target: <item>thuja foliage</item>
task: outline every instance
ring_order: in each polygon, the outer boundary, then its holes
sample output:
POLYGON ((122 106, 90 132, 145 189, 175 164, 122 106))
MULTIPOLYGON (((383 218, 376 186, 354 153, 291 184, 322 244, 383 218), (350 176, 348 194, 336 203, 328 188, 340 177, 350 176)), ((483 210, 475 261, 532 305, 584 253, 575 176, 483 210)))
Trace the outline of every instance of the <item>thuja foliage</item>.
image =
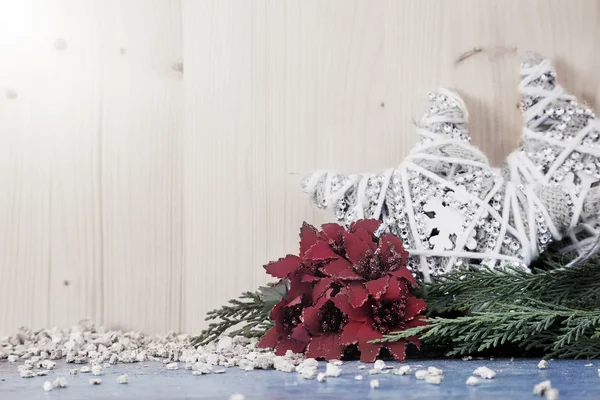
MULTIPOLYGON (((423 344, 422 353, 428 357, 488 354, 503 355, 538 355, 548 357, 583 358, 600 358, 600 254, 579 266, 564 268, 568 260, 558 251, 548 251, 532 267, 532 273, 512 269, 494 270, 483 268, 470 268, 453 271, 428 283, 421 283, 420 295, 426 300, 429 324, 386 336, 378 341, 394 341, 415 335, 419 336, 423 344)), ((195 345, 210 343, 224 333, 249 337, 261 337, 272 325, 269 316, 271 309, 287 292, 287 281, 280 285, 261 288, 256 292, 246 292, 225 306, 208 313, 207 320, 212 321, 207 329, 192 340, 195 345)))
POLYGON ((415 328, 386 336, 378 341, 394 341, 417 334, 426 347, 433 348, 442 355, 473 355, 491 350, 495 352, 512 351, 516 355, 525 354, 536 354, 551 357, 586 358, 600 358, 600 256, 595 256, 584 264, 564 269, 565 261, 559 252, 551 252, 534 267, 533 274, 515 270, 465 269, 454 271, 429 283, 424 283, 422 294, 428 304, 427 314, 430 325, 415 328))
POLYGON ((272 286, 262 287, 256 292, 245 292, 237 299, 230 300, 228 305, 222 307, 208 312, 205 320, 212 321, 209 326, 191 341, 194 346, 207 344, 213 341, 222 335, 226 333, 231 336, 260 337, 264 335, 267 330, 271 328, 273 324, 269 317, 270 312, 274 306, 280 299, 286 295, 288 286, 288 282, 284 281, 276 285, 272 286))

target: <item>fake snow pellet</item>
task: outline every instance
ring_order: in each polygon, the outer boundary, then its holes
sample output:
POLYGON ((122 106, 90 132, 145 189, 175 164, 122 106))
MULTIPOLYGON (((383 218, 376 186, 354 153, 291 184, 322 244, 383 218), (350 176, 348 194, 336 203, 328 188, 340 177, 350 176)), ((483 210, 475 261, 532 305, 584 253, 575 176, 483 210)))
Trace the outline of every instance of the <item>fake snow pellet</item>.
POLYGON ((382 372, 382 370, 381 369, 377 369, 373 368, 375 369, 370 369, 368 372, 369 375, 381 374, 382 372))
POLYGON ((222 374, 226 372, 226 369, 218 369, 220 370, 215 370, 214 373, 217 374, 222 374))
POLYGON ((364 379, 362 375, 357 375, 353 378, 358 381, 362 381, 364 379))
POLYGON ((317 367, 313 366, 306 366, 301 370, 300 374, 303 378, 308 379, 314 379, 317 374, 317 367))
POLYGON ((546 400, 559 400, 559 390, 554 388, 553 388, 546 390, 546 400))
POLYGON ((379 381, 376 379, 372 379, 374 380, 371 380, 369 384, 370 384, 371 389, 377 389, 379 386, 379 381))
POLYGON ((95 376, 97 376, 102 375, 103 371, 103 368, 99 365, 93 365, 91 369, 92 374, 95 376))
POLYGON ((51 391, 53 390, 53 386, 51 382, 49 381, 45 381, 42 387, 44 391, 51 391))
POLYGON ((80 374, 81 373, 87 373, 91 372, 91 368, 88 366, 84 366, 79 369, 80 374))
POLYGON ((392 372, 395 375, 410 375, 412 372, 412 370, 410 366, 401 366, 401 367, 397 369, 393 369, 392 372))
POLYGON ((19 373, 22 378, 31 378, 37 375, 32 371, 30 370, 23 370, 19 372, 19 373))
POLYGON ((276 370, 284 372, 294 372, 296 367, 292 362, 284 357, 280 356, 276 356, 273 360, 273 365, 276 370))
POLYGON ((438 376, 443 375, 443 370, 439 369, 435 367, 428 367, 428 371, 429 375, 434 376, 438 376))
POLYGON ((466 385, 471 386, 475 386, 479 384, 480 382, 479 378, 478 378, 474 376, 470 376, 466 381, 466 385))
POLYGON ((336 366, 340 366, 343 365, 343 361, 339 360, 331 360, 330 363, 336 366))
POLYGON ((417 370, 415 373, 415 378, 419 380, 423 380, 429 375, 428 371, 424 370, 417 370))
POLYGON ((234 394, 230 396, 229 400, 245 400, 245 396, 241 394, 234 394))
MULTIPOLYGON (((19 372, 36 368, 52 368, 55 360, 64 359, 69 363, 84 364, 79 372, 91 372, 91 365, 101 365, 152 361, 167 364, 175 362, 194 366, 198 362, 226 367, 239 366, 245 370, 262 369, 269 369, 274 367, 276 355, 270 350, 256 348, 257 339, 250 339, 238 336, 202 346, 191 346, 189 335, 180 335, 174 334, 150 336, 137 332, 108 331, 102 328, 96 329, 91 320, 84 319, 67 331, 56 328, 35 331, 22 327, 15 335, 0 339, 1 356, 14 363, 23 359, 24 364, 20 366, 19 372), (44 360, 53 361, 42 364, 44 360)), ((292 371, 305 357, 288 352, 279 360, 278 369, 292 371)))
POLYGON ((92 385, 100 385, 102 382, 102 380, 98 378, 92 378, 94 379, 89 379, 89 384, 92 385))
POLYGON ((122 375, 121 375, 117 378, 117 382, 120 384, 128 384, 128 375, 124 374, 122 375))
POLYGON ((376 360, 373 366, 374 369, 379 370, 383 370, 385 367, 386 366, 384 361, 382 360, 376 360))
POLYGON ((326 372, 325 372, 328 377, 338 377, 341 373, 341 368, 331 363, 328 363, 326 366, 326 372))
POLYGON ((192 367, 192 371, 198 373, 194 375, 206 374, 208 374, 212 371, 212 367, 206 364, 201 362, 196 362, 192 367))
POLYGON ((171 362, 173 363, 168 363, 166 366, 167 369, 170 370, 177 370, 178 368, 178 363, 176 362, 171 362))
POLYGON ((594 365, 591 363, 583 365, 586 367, 590 367, 594 365))
POLYGON ((326 380, 327 376, 325 373, 319 373, 317 376, 317 381, 320 382, 324 382, 326 380))
POLYGON ((548 362, 545 360, 541 360, 538 364, 538 369, 547 369, 548 367, 548 362))
POLYGON ((485 379, 491 379, 495 377, 496 373, 492 370, 487 367, 483 366, 474 370, 473 374, 485 379))
POLYGON ((443 376, 439 375, 429 375, 425 377, 425 381, 426 383, 440 385, 443 380, 443 376))
POLYGON ((56 362, 49 360, 43 360, 41 364, 41 367, 47 370, 52 370, 56 366, 56 362))
POLYGON ((43 370, 35 372, 35 376, 47 376, 49 372, 48 370, 43 370))
POLYGON ((295 367, 295 371, 299 373, 303 373, 301 372, 306 368, 318 368, 318 362, 316 359, 312 358, 308 358, 303 361, 295 367))
POLYGON ((365 365, 359 365, 358 368, 359 370, 363 370, 367 368, 366 367, 365 365))
POLYGON ((76 369, 72 369, 69 371, 70 375, 77 375, 79 371, 76 369))
POLYGON ((551 389, 551 380, 547 380, 534 385, 533 392, 533 394, 540 396, 542 396, 550 389, 551 389))
POLYGON ((52 384, 53 387, 56 388, 66 388, 68 384, 66 378, 61 376, 62 377, 57 377, 52 384))

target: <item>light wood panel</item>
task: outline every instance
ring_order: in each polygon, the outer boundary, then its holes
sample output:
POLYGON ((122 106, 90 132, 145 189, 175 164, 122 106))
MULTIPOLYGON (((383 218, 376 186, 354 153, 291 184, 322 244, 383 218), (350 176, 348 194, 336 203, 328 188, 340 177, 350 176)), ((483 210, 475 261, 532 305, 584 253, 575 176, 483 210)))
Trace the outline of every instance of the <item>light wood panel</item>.
POLYGON ((103 273, 101 278, 103 293, 102 320, 114 327, 149 331, 180 330, 182 286, 182 119, 183 112, 181 10, 179 1, 127 1, 113 0, 108 2, 97 2, 97 17, 102 31, 102 88, 101 119, 98 131, 100 195, 102 211, 102 250, 103 273))
POLYGON ((600 54, 596 51, 600 30, 600 1, 592 0, 85 0, 0 0, 0 239, 0 336, 21 326, 69 325, 87 314, 108 327, 151 331, 184 330, 192 333, 204 327, 203 314, 244 290, 252 289, 266 281, 261 265, 297 249, 298 228, 303 220, 318 224, 331 218, 313 209, 299 189, 300 175, 321 168, 360 172, 381 170, 399 163, 414 143, 413 126, 428 92, 441 85, 459 90, 470 109, 472 138, 497 165, 518 145, 520 125, 516 89, 519 58, 530 48, 556 60, 561 83, 599 109, 600 103, 600 54), (457 63, 461 55, 476 48, 484 50, 457 63))
POLYGON ((100 241, 97 175, 96 166, 98 147, 95 139, 100 119, 95 111, 99 103, 97 35, 88 23, 93 15, 89 2, 59 1, 51 3, 47 2, 0 3, 0 50, 3 60, 0 64, 0 160, 0 185, 2 192, 0 199, 0 304, 4 305, 0 318, 0 331, 7 333, 24 324, 36 327, 58 324, 66 325, 83 316, 93 314, 101 299, 96 279, 100 266, 100 241))

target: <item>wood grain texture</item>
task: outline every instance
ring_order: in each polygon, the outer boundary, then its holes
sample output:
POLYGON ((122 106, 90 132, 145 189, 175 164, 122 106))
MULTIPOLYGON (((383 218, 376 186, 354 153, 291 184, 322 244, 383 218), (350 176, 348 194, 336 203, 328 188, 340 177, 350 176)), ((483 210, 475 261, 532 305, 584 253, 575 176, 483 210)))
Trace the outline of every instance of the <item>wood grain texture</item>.
POLYGON ((97 13, 102 31, 102 89, 101 120, 98 132, 98 146, 102 150, 99 162, 102 212, 102 249, 103 273, 101 278, 103 291, 102 321, 119 328, 155 331, 181 329, 182 243, 182 121, 183 116, 181 10, 178 1, 114 1, 97 3, 97 13))
POLYGON ((472 138, 497 165, 518 145, 521 121, 517 108, 518 63, 526 50, 535 50, 556 61, 560 83, 598 109, 600 105, 600 54, 596 51, 600 34, 600 0, 127 0, 29 0, 0 0, 0 190, 0 302, 7 307, 0 315, 0 336, 21 326, 69 325, 87 314, 108 327, 153 331, 180 330, 194 332, 204 327, 203 314, 244 290, 250 290, 267 280, 261 265, 297 250, 298 229, 303 219, 319 225, 331 217, 313 209, 299 189, 300 175, 325 167, 348 172, 379 171, 399 163, 415 142, 413 119, 418 118, 427 92, 441 86, 457 89, 467 101, 472 138), (482 51, 456 62, 475 48, 482 51))

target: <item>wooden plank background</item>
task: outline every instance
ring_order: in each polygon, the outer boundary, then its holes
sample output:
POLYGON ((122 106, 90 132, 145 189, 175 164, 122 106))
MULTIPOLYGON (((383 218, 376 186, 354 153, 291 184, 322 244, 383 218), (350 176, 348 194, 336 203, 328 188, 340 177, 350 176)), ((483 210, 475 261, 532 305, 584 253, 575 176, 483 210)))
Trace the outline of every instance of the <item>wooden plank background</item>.
POLYGON ((600 0, 4 0, 0 0, 0 305, 0 336, 20 327, 68 326, 85 315, 108 327, 156 332, 171 330, 195 332, 204 327, 203 314, 242 291, 252 289, 267 281, 261 265, 296 249, 298 229, 303 220, 319 224, 330 217, 312 209, 299 189, 300 174, 324 167, 347 171, 376 171, 398 164, 414 142, 412 118, 418 116, 427 92, 441 85, 460 90, 470 110, 473 140, 498 164, 518 145, 520 120, 517 108, 517 68, 524 50, 535 50, 555 60, 561 83, 597 109, 600 104, 600 0), (481 52, 457 64, 461 54, 481 47, 481 52))

